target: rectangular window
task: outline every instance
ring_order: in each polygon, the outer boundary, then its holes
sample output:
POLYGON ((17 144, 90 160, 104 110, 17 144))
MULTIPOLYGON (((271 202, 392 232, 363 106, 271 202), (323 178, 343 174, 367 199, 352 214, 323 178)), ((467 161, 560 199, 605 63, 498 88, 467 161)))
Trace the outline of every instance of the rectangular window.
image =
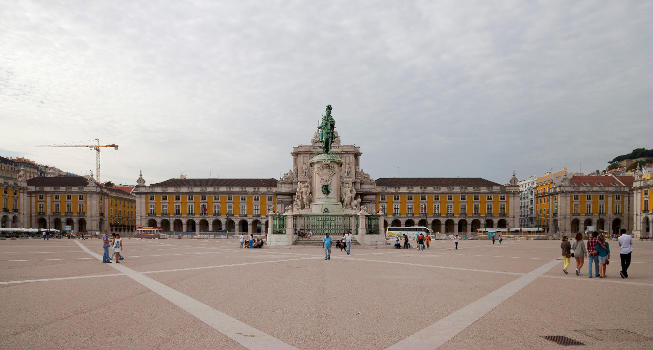
POLYGON ((240 216, 247 216, 246 207, 243 203, 241 206, 240 204, 240 216))
POLYGON ((181 215, 180 204, 176 204, 174 205, 175 215, 181 215))
POLYGON ((167 195, 162 195, 162 201, 167 201, 168 200, 167 195))
POLYGON ((149 197, 149 201, 154 201, 155 200, 155 196, 154 195, 150 195, 149 197))
POLYGON ((586 203, 586 209, 585 213, 586 215, 591 214, 592 208, 592 204, 590 203, 586 203))
POLYGON ((220 204, 214 203, 213 208, 213 215, 215 216, 219 216, 220 214, 220 204))
POLYGON ((500 195, 500 201, 505 201, 506 197, 505 195, 500 195))
POLYGON ((440 200, 439 195, 434 195, 434 201, 439 201, 440 200))
POLYGON ((55 198, 53 199, 58 201, 60 198, 60 196, 59 195, 55 195, 54 197, 55 198))
POLYGON ((260 209, 258 204, 254 204, 253 207, 253 213, 255 216, 259 216, 260 214, 260 209))
POLYGON ((267 206, 267 210, 266 213, 272 213, 273 211, 273 206, 272 204, 268 204, 267 206))
POLYGON ((448 201, 452 201, 453 199, 453 195, 449 194, 448 196, 447 194, 447 199, 448 201))
POLYGON ((407 216, 412 216, 413 214, 413 205, 409 204, 407 206, 407 216))
POLYGON ((506 213, 506 208, 505 203, 500 203, 500 215, 505 215, 506 213))
POLYGON ((38 209, 39 213, 40 214, 44 213, 44 205, 43 203, 39 203, 38 205, 38 209))
POLYGON ((380 201, 385 201, 386 199, 385 195, 380 195, 380 201))
POLYGON ((573 199, 574 201, 578 201, 579 199, 579 195, 573 195, 573 199))
POLYGON ((467 200, 466 199, 466 195, 462 194, 460 196, 460 200, 463 201, 467 200))
POLYGON ((394 195, 394 201, 399 201, 400 199, 399 200, 399 195, 394 195))
POLYGON ((620 201, 621 199, 621 195, 615 195, 615 200, 620 201))
POLYGON ((79 203, 78 206, 78 213, 80 214, 84 214, 84 205, 83 203, 79 203))
POLYGON ((201 203, 200 206, 200 215, 207 215, 207 210, 208 212, 207 205, 206 203, 205 203, 201 203))
POLYGON ((645 189, 643 192, 644 192, 644 196, 648 196, 648 190, 645 189))
POLYGON ((166 204, 162 204, 162 215, 168 215, 168 205, 166 204))
POLYGON ((214 201, 218 201, 220 200, 220 196, 218 195, 214 195, 213 198, 214 201))
POLYGON ((425 215, 426 213, 426 204, 422 203, 420 205, 420 213, 421 215, 425 215))
POLYGON ((78 199, 80 200, 84 200, 84 195, 78 195, 78 199))
POLYGON ((434 204, 434 215, 440 215, 440 204, 434 204))
POLYGON ((476 215, 480 215, 480 204, 478 203, 474 203, 473 206, 473 214, 476 215))
POLYGON ((579 205, 578 203, 574 203, 573 208, 573 214, 579 214, 579 205))
POLYGON ((180 195, 175 195, 175 201, 180 201, 180 195))
POLYGON ((600 215, 601 214, 605 214, 605 208, 603 203, 599 203, 598 210, 600 215))
POLYGON ((493 208, 492 204, 488 204, 490 203, 486 204, 486 213, 487 215, 491 215, 493 212, 493 208))
POLYGON ((240 200, 241 202, 245 202, 246 200, 246 196, 240 196, 240 200))
POLYGON ((228 201, 232 201, 233 199, 232 195, 228 195, 227 198, 228 201))
POLYGON ((453 205, 451 204, 447 204, 447 215, 453 215, 453 205))
POLYGON ((190 201, 194 200, 194 196, 192 195, 187 195, 187 200, 190 201))
POLYGON ((66 200, 72 200, 72 195, 66 195, 66 200))
POLYGON ((187 204, 187 215, 194 215, 194 204, 187 204))
POLYGON ((491 201, 489 200, 493 200, 493 196, 491 195, 487 195, 486 198, 486 200, 491 201))
POLYGON ((259 200, 260 202, 260 197, 257 195, 253 197, 253 200, 258 202, 259 200))
MULTIPOLYGON (((615 214, 621 214, 621 207, 620 205, 616 205, 615 208, 615 214)), ((646 209, 644 210, 648 210, 648 202, 645 202, 646 206, 646 209)))
POLYGON ((269 202, 273 202, 273 196, 267 196, 267 201, 269 202))
POLYGON ((72 204, 68 202, 67 204, 66 202, 66 212, 67 214, 72 213, 72 204))
POLYGON ((154 204, 150 204, 149 207, 149 213, 150 215, 154 215, 155 213, 155 206, 154 204))
POLYGON ((466 204, 461 204, 460 207, 460 214, 462 215, 466 215, 467 211, 466 208, 466 204))
POLYGON ((408 195, 407 198, 408 201, 413 201, 413 196, 412 195, 408 195))
POLYGON ((473 196, 473 200, 475 201, 478 201, 480 197, 478 194, 476 194, 473 196))
POLYGON ((586 200, 591 201, 592 199, 592 195, 586 195, 586 200))
POLYGON ((393 215, 399 215, 399 204, 394 204, 393 207, 393 215))
POLYGON ((421 195, 420 198, 421 201, 425 201, 426 199, 426 195, 421 195))
POLYGON ((386 213, 386 204, 384 203, 385 204, 381 204, 380 207, 381 212, 385 215, 386 213))
POLYGON ((600 201, 604 200, 604 195, 600 194, 602 195, 599 195, 599 200, 602 200, 600 201))
POLYGON ((233 215, 233 205, 232 203, 228 203, 227 214, 228 215, 233 215))
POLYGON ((43 200, 44 199, 44 195, 43 194, 39 194, 38 197, 39 200, 43 200))
POLYGON ((206 195, 201 195, 201 201, 206 201, 206 195))

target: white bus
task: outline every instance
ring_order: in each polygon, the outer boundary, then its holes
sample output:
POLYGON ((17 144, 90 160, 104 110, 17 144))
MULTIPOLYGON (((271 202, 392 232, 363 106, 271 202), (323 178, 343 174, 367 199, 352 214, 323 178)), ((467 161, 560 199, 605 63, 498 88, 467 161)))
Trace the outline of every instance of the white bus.
POLYGON ((408 236, 409 240, 415 240, 417 236, 421 233, 425 235, 425 236, 431 232, 429 228, 417 226, 412 227, 388 227, 386 230, 386 239, 390 239, 394 240, 396 236, 402 239, 402 238, 405 233, 408 236))

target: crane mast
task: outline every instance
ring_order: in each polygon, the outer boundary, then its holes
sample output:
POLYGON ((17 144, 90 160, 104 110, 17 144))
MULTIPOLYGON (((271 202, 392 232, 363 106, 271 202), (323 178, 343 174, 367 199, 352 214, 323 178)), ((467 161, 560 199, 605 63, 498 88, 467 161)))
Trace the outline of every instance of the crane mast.
POLYGON ((119 146, 116 144, 101 145, 99 139, 95 138, 95 144, 87 145, 42 145, 38 147, 78 147, 88 148, 96 152, 96 182, 101 183, 100 179, 101 165, 100 156, 100 152, 102 148, 113 148, 117 151, 119 146))

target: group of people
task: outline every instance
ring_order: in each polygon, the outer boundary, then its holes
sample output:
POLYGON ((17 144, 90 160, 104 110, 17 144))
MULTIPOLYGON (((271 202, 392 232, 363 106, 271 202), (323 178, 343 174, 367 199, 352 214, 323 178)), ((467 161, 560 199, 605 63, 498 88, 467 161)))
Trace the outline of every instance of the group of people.
MULTIPOLYGON (((350 231, 347 231, 343 236, 339 242, 337 242, 337 247, 342 247, 341 250, 344 248, 346 251, 347 255, 351 255, 351 250, 352 236, 350 231)), ((331 254, 331 248, 333 241, 333 239, 328 232, 323 239, 323 246, 325 254, 324 260, 330 260, 331 254)))
MULTIPOLYGON (((430 243, 432 238, 429 232, 425 236, 422 232, 415 237, 416 244, 417 242, 417 247, 418 251, 422 251, 426 248, 430 248, 430 243)), ((403 245, 403 249, 407 249, 411 248, 411 244, 410 244, 408 235, 403 233, 402 238, 404 242, 403 245)), ((397 236, 394 244, 394 248, 401 249, 402 247, 399 236, 397 236)))
MULTIPOLYGON (((570 258, 574 257, 576 261, 576 268, 575 272, 578 277, 582 275, 581 269, 587 256, 588 260, 588 279, 593 277, 592 265, 594 265, 594 278, 606 278, 607 265, 609 265, 611 254, 610 245, 606 238, 606 235, 593 231, 585 244, 582 233, 577 233, 573 244, 569 242, 567 235, 563 233, 561 245, 563 264, 563 274, 568 274, 567 269, 570 263, 570 258)), ((618 240, 621 264, 621 269, 620 274, 621 278, 628 278, 628 269, 631 263, 632 247, 632 236, 628 234, 625 229, 621 229, 618 240)))
POLYGON ((120 263, 120 260, 125 260, 121 253, 123 248, 122 241, 120 235, 116 233, 112 233, 112 237, 110 240, 107 232, 105 232, 102 237, 103 246, 104 252, 103 259, 103 263, 112 263, 112 259, 111 256, 115 257, 115 263, 120 263), (109 254, 109 249, 111 246, 113 250, 113 254, 111 255, 109 254))
POLYGON ((239 236, 240 248, 262 248, 264 244, 263 240, 259 238, 254 238, 253 234, 250 234, 248 240, 245 240, 245 236, 242 234, 239 236))

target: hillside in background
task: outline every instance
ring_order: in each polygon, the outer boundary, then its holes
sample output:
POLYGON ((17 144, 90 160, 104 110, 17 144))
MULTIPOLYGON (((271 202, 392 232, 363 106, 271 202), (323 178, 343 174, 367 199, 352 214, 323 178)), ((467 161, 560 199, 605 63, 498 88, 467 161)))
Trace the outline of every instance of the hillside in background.
POLYGON ((630 170, 634 169, 639 165, 643 166, 646 164, 653 163, 653 149, 637 148, 632 151, 631 153, 617 156, 610 161, 607 170, 616 169, 622 167, 626 167, 626 170, 630 170))

